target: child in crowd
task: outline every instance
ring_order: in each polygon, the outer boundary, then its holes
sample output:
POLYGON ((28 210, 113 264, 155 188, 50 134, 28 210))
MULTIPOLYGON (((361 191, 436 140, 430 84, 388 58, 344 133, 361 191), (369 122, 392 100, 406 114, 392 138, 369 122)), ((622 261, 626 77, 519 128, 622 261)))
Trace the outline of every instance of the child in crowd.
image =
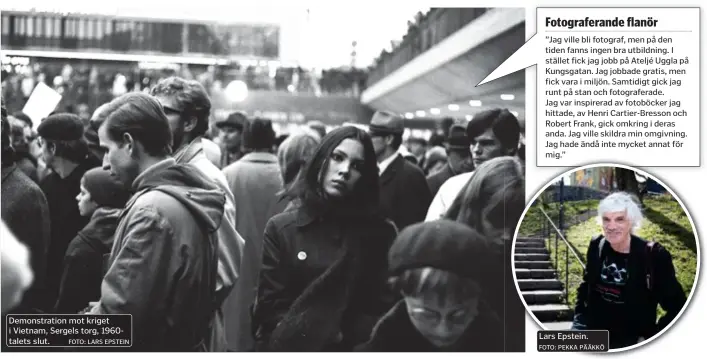
POLYGON ((105 271, 104 260, 110 254, 120 214, 130 196, 129 190, 114 176, 108 171, 101 168, 95 168, 86 172, 81 181, 81 191, 77 197, 80 214, 85 217, 91 217, 90 221, 69 244, 64 260, 59 296, 54 309, 58 313, 77 313, 87 306, 89 302, 98 300, 101 296, 101 285, 105 271))

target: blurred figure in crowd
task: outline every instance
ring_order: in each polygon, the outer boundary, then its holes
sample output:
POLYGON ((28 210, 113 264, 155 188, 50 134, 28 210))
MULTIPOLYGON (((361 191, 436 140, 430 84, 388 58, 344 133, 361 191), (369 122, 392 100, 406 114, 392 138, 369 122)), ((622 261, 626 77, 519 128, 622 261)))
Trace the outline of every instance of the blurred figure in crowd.
POLYGON ((436 132, 444 142, 449 137, 449 133, 451 128, 454 124, 455 122, 454 118, 448 117, 446 117, 439 121, 437 124, 436 132))
MULTIPOLYGON (((44 281, 47 265, 47 256, 50 238, 50 217, 49 208, 46 197, 37 184, 28 178, 16 165, 13 150, 10 139, 10 125, 6 116, 5 108, 2 106, 2 160, 1 213, 3 225, 7 225, 19 241, 23 243, 29 250, 34 281, 21 302, 16 309, 17 313, 29 313, 43 311, 46 307, 44 288, 44 281)), ((14 240, 2 235, 3 247, 7 238, 8 248, 12 249, 10 241, 14 240)), ((6 273, 3 271, 3 287, 6 273)), ((7 254, 3 249, 3 255, 7 254)))
MULTIPOLYGON (((312 157, 321 140, 318 134, 309 128, 303 131, 289 136, 279 147, 277 156, 284 187, 283 194, 291 190, 293 185, 299 180, 307 163, 312 157)), ((287 206, 286 210, 292 209, 296 206, 292 201, 287 206)))
POLYGON ((277 158, 271 151, 275 138, 275 134, 270 120, 255 119, 247 126, 243 136, 243 147, 246 153, 239 161, 231 164, 223 170, 229 186, 235 197, 237 219, 236 230, 247 239, 244 249, 244 254, 239 279, 234 291, 235 300, 231 303, 232 307, 228 308, 227 313, 232 313, 227 322, 229 349, 236 351, 249 351, 255 348, 251 328, 251 304, 254 300, 262 255, 263 235, 267 221, 284 209, 285 201, 280 201, 277 194, 284 189, 277 158))
POLYGON ((652 337, 670 325, 680 313, 686 303, 686 297, 682 287, 676 276, 675 268, 670 252, 659 243, 647 241, 637 236, 634 232, 640 228, 643 218, 639 203, 630 194, 623 192, 616 192, 599 201, 597 220, 602 225, 602 234, 592 238, 587 249, 587 263, 583 281, 577 289, 577 300, 572 330, 608 330, 610 338, 609 349, 617 349, 634 345, 652 337), (657 318, 658 303, 665 313, 657 318))
POLYGON ((392 220, 400 231, 409 225, 423 220, 432 197, 424 175, 421 169, 404 159, 398 152, 400 146, 402 142, 402 135, 404 131, 404 124, 402 118, 389 112, 379 111, 374 114, 370 124, 369 129, 378 163, 380 183, 381 208, 383 215, 392 220))
POLYGON ((91 113, 90 113, 88 105, 84 103, 81 103, 76 106, 76 113, 82 121, 85 127, 86 126, 87 126, 91 118, 91 113))
POLYGON ((447 220, 438 220, 411 225, 400 233, 389 252, 389 272, 393 286, 403 297, 377 324, 368 342, 358 347, 357 351, 395 352, 504 352, 503 323, 492 306, 501 298, 497 293, 503 293, 503 271, 488 270, 503 262, 501 250, 492 241, 465 225, 447 220))
POLYGON ((42 159, 46 165, 53 172, 40 182, 40 186, 48 201, 51 221, 51 237, 48 254, 47 267, 47 303, 51 306, 56 302, 61 276, 64 255, 70 242, 87 223, 89 218, 82 217, 77 207, 75 198, 80 192, 80 181, 86 171, 93 167, 86 159, 88 152, 87 145, 83 137, 84 127, 78 116, 72 114, 61 113, 48 116, 38 127, 38 132, 42 149, 42 159))
MULTIPOLYGON (((520 133, 520 126, 517 118, 507 109, 493 109, 477 113, 467 126, 467 136, 471 142, 471 148, 474 167, 477 168, 484 162, 500 156, 515 156, 517 151, 520 133)), ((440 188, 433 200, 427 213, 426 220, 435 220, 443 217, 464 186, 468 183, 475 171, 457 175, 447 180, 440 188)))
POLYGON ((334 130, 325 136, 300 178, 287 194, 299 204, 296 209, 276 215, 266 225, 262 264, 253 319, 258 350, 273 351, 350 351, 356 345, 366 340, 377 318, 393 305, 386 286, 387 252, 396 235, 395 225, 378 215, 379 198, 378 171, 376 167, 376 158, 370 138, 364 131, 348 125, 334 130))
POLYGON ((415 157, 415 163, 422 169, 424 165, 425 161, 425 155, 427 148, 427 142, 424 138, 420 137, 411 137, 408 141, 409 150, 411 154, 415 157))
POLYGON ((29 176, 38 183, 50 172, 41 158, 42 150, 39 139, 33 126, 33 122, 29 116, 20 111, 18 111, 12 114, 12 117, 23 122, 24 124, 25 141, 27 142, 29 156, 35 165, 36 168, 34 176, 29 176))
POLYGON ((438 133, 433 133, 435 134, 432 134, 428 142, 428 149, 432 149, 436 147, 443 148, 445 148, 445 144, 446 138, 442 135, 438 133))
POLYGON ((450 178, 463 173, 469 172, 473 170, 473 165, 471 159, 470 142, 465 132, 465 128, 460 126, 453 126, 450 130, 449 138, 447 140, 447 162, 443 168, 435 173, 428 176, 427 182, 433 197, 435 196, 442 184, 450 178))
POLYGON ((504 156, 485 161, 476 169, 476 173, 462 189, 446 214, 444 218, 468 225, 483 235, 490 241, 497 244, 504 253, 503 259, 486 270, 504 273, 505 288, 497 288, 498 292, 492 293, 498 300, 491 303, 491 307, 500 317, 504 324, 500 334, 506 338, 505 351, 522 352, 526 349, 524 336, 516 334, 525 332, 524 306, 518 295, 512 294, 515 289, 512 267, 512 238, 525 206, 525 176, 523 166, 516 157, 504 156))
MULTIPOLYGON (((10 231, 3 220, 0 226, 0 233, 2 240, 0 248, 1 257, 0 259, 2 278, 1 276, 2 296, 0 303, 2 302, 1 313, 5 314, 18 306, 22 300, 25 292, 32 284, 33 280, 33 272, 30 266, 30 252, 26 246, 19 241, 15 237, 10 231)), ((20 313, 27 312, 20 310, 20 313)))
POLYGON ((230 164, 240 159, 243 155, 241 146, 243 132, 248 123, 248 119, 246 114, 242 112, 236 112, 229 115, 226 119, 219 121, 217 120, 214 124, 217 130, 216 143, 220 146, 222 153, 221 164, 220 168, 224 168, 230 164))
POLYGON ((88 306, 89 302, 96 301, 100 298, 102 292, 100 288, 106 268, 103 257, 110 254, 120 215, 131 194, 128 186, 122 183, 108 171, 98 167, 87 171, 82 178, 80 188, 81 192, 76 198, 80 214, 91 219, 70 243, 65 254, 58 298, 54 307, 54 313, 75 314, 88 306))
POLYGON ((151 94, 159 101, 166 115, 172 136, 171 148, 175 151, 173 157, 178 164, 192 164, 214 183, 225 195, 226 201, 223 210, 226 221, 218 227, 218 253, 219 267, 217 289, 218 302, 223 304, 223 316, 217 316, 218 320, 225 319, 225 323, 216 323, 226 327, 225 332, 229 337, 227 341, 230 348, 235 344, 228 328, 236 325, 233 321, 234 313, 229 309, 235 306, 236 297, 233 289, 238 279, 245 241, 238 231, 238 222, 236 204, 231 188, 225 175, 209 160, 202 135, 208 130, 211 107, 211 101, 204 87, 196 81, 183 79, 178 77, 170 77, 161 81, 151 90, 151 94))
POLYGON ((97 108, 92 115, 88 123, 84 128, 84 137, 86 141, 89 153, 92 158, 102 163, 103 155, 104 155, 99 143, 98 134, 98 128, 100 127, 102 118, 101 115, 103 111, 107 108, 108 104, 109 103, 105 103, 97 108))
POLYGON ((445 167, 448 162, 448 156, 445 148, 439 146, 435 146, 428 150, 425 156, 426 158, 425 165, 423 169, 425 174, 429 175, 427 176, 433 175, 440 171, 445 167))
POLYGON ((108 269, 101 286, 101 298, 88 314, 131 314, 133 322, 133 351, 210 351, 225 350, 222 329, 215 324, 220 313, 218 309, 222 304, 216 294, 219 261, 217 230, 221 223, 226 223, 224 207, 226 201, 224 192, 193 165, 178 165, 171 156, 172 132, 161 104, 154 97, 138 92, 132 92, 113 100, 102 114, 103 122, 98 132, 101 146, 105 151, 104 168, 126 185, 130 185, 135 193, 126 206, 117 228, 108 269))

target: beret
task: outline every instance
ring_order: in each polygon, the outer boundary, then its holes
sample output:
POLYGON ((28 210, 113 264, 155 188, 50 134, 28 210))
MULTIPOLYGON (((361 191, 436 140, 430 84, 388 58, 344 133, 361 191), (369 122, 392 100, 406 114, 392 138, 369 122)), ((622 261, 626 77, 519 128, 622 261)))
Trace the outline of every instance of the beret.
POLYGON ((68 113, 57 113, 49 116, 41 122, 37 130, 38 134, 43 138, 48 140, 65 141, 73 141, 80 140, 84 134, 84 125, 79 116, 68 113))
POLYGON ((86 172, 83 177, 83 185, 89 193, 92 200, 97 203, 100 207, 119 208, 124 208, 131 194, 128 188, 107 170, 100 167, 96 167, 86 172))
POLYGON ((445 219, 414 224, 407 227, 399 234, 389 251, 389 269, 391 275, 399 275, 408 270, 429 267, 447 271, 466 278, 476 278, 483 276, 490 278, 503 273, 503 246, 493 242, 472 228, 464 224, 445 219))

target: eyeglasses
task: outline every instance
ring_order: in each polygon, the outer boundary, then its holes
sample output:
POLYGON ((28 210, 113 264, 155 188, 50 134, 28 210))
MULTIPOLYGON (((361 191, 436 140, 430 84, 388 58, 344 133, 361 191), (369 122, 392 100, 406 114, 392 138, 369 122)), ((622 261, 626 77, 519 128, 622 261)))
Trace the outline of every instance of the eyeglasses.
POLYGON ((180 115, 184 113, 185 111, 177 109, 168 106, 162 105, 163 109, 166 114, 170 114, 170 113, 174 114, 178 114, 180 115))

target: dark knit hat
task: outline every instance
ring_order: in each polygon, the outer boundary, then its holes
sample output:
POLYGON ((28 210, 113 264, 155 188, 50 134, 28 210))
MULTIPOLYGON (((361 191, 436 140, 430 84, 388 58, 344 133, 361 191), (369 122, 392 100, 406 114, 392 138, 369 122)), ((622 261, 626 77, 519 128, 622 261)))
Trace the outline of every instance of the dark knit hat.
MULTIPOLYGON (((477 278, 484 275, 489 278, 496 277, 497 273, 488 273, 498 271, 499 265, 503 266, 503 247, 492 242, 472 228, 460 223, 442 219, 434 221, 418 223, 407 227, 398 235, 389 252, 389 267, 391 275, 396 276, 407 270, 429 267, 447 271, 468 278, 477 278)), ((502 280, 503 272, 498 279, 502 280)))
POLYGON ((90 194, 92 200, 97 203, 100 207, 123 208, 127 202, 131 195, 129 189, 108 171, 98 167, 86 172, 83 177, 82 184, 90 194))
POLYGON ((246 125, 242 140, 244 148, 254 150, 267 149, 271 149, 275 142, 275 134, 271 120, 263 119, 254 119, 247 127, 246 125))
POLYGON ((59 114, 50 115, 39 124, 37 131, 42 138, 49 140, 64 141, 74 141, 79 140, 83 137, 84 131, 84 125, 79 116, 67 113, 57 113, 59 114))

